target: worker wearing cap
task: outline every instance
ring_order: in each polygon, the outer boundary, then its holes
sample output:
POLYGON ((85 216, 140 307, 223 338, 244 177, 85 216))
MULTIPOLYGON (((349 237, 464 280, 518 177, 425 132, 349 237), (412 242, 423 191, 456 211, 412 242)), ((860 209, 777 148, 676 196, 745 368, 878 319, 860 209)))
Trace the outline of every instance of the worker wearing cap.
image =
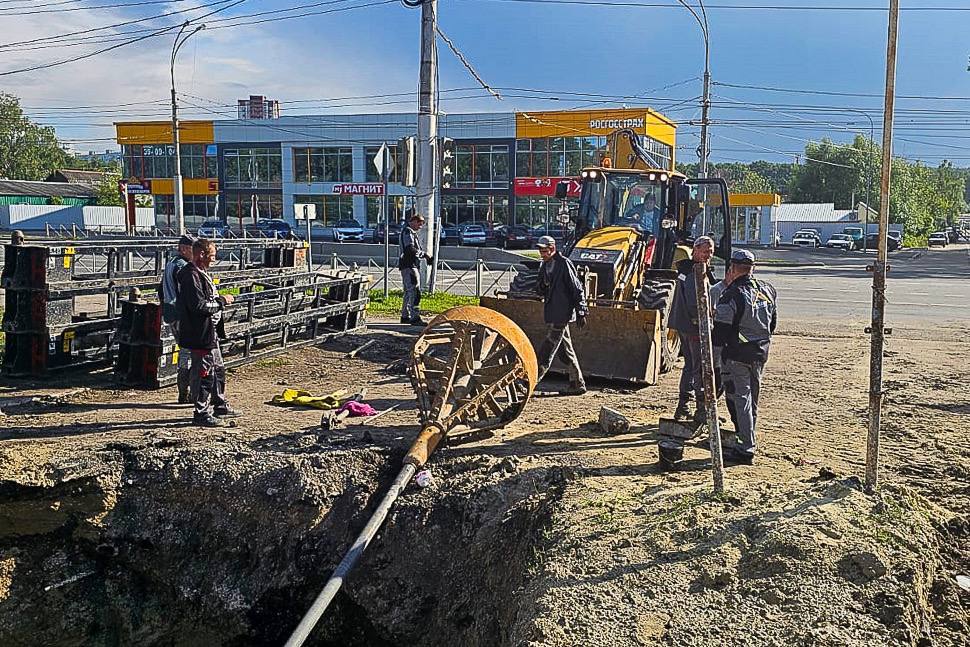
POLYGON ((727 458, 750 464, 754 457, 756 448, 755 431, 763 369, 768 357, 771 336, 777 325, 776 290, 767 282, 752 278, 755 256, 749 250, 737 250, 732 255, 729 270, 730 283, 721 295, 716 307, 713 334, 713 345, 722 347, 722 380, 729 411, 737 434, 725 444, 727 458))
POLYGON ((420 260, 429 258, 427 254, 421 247, 418 234, 424 223, 424 217, 415 213, 410 218, 407 226, 402 228, 399 241, 400 248, 398 265, 402 276, 404 292, 401 315, 401 324, 407 324, 424 326, 425 322, 421 320, 418 307, 420 302, 421 296, 418 280, 418 270, 420 266, 420 260))
MULTIPOLYGON (((697 404, 693 416, 695 421, 702 422, 706 420, 706 413, 701 366, 701 354, 697 305, 697 295, 694 268, 697 264, 707 264, 713 255, 714 243, 712 237, 700 236, 694 240, 691 258, 680 261, 676 264, 677 277, 669 319, 668 328, 678 331, 684 360, 684 366, 681 372, 678 403, 673 417, 681 419, 690 417, 689 405, 692 399, 697 404)), ((707 273, 710 283, 714 283, 714 276, 708 267, 707 273)))
POLYGON ((557 252, 555 239, 550 236, 541 236, 537 242, 542 261, 537 280, 537 292, 544 297, 544 318, 547 328, 546 337, 538 349, 539 373, 540 381, 548 371, 557 355, 567 366, 570 380, 570 387, 564 391, 563 395, 580 395, 586 392, 585 381, 570 337, 569 324, 575 321, 580 328, 586 327, 587 310, 584 289, 573 263, 557 252))
MULTIPOLYGON (((178 276, 182 269, 192 261, 193 257, 192 247, 195 239, 191 235, 183 234, 178 240, 178 254, 167 263, 163 272, 159 295, 162 308, 163 321, 172 327, 175 338, 179 339, 179 316, 176 305, 179 285, 178 276)), ((183 404, 189 403, 189 375, 191 359, 190 353, 183 352, 179 354, 177 383, 178 387, 178 403, 183 404)))

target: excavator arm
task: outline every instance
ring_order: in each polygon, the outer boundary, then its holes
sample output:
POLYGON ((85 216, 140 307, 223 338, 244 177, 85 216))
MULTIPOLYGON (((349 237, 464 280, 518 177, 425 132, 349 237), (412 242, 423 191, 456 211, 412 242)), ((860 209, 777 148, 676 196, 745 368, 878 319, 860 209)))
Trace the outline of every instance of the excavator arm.
POLYGON ((609 157, 613 168, 622 169, 651 170, 664 169, 662 162, 651 155, 643 146, 638 135, 631 129, 619 129, 607 135, 607 145, 609 157))

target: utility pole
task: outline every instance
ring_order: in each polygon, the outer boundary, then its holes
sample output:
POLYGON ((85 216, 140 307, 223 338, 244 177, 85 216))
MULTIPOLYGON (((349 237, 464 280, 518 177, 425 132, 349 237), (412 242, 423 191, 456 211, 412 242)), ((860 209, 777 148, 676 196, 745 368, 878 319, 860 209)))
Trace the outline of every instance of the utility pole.
POLYGON ((191 23, 187 20, 179 31, 173 44, 170 66, 171 82, 172 135, 173 139, 175 161, 174 178, 174 205, 180 235, 185 233, 185 228, 180 148, 179 127, 177 108, 177 99, 174 68, 177 54, 182 45, 193 35, 205 29, 205 24, 200 25, 183 37, 184 33, 191 23))
POLYGON ((895 91, 899 5, 899 0, 890 0, 889 28, 888 32, 882 162, 877 258, 873 268, 871 336, 870 365, 869 418, 866 461, 865 486, 867 492, 874 492, 878 484, 878 473, 881 409, 883 393, 882 375, 885 328, 885 297, 887 268, 887 236, 889 220, 895 91))
MULTIPOLYGON (((702 108, 700 142, 698 149, 699 167, 698 176, 705 179, 708 175, 708 160, 710 151, 708 130, 709 126, 709 115, 711 103, 710 96, 711 77, 710 70, 710 50, 709 27, 703 0, 697 0, 700 7, 701 13, 697 13, 693 7, 684 0, 678 0, 692 15, 700 26, 704 40, 705 56, 702 97, 702 108)), ((705 208, 701 214, 702 224, 702 234, 707 235, 707 209, 705 208)))
POLYGON ((440 217, 437 192, 439 180, 436 175, 437 126, 438 108, 438 80, 436 38, 437 0, 424 0, 421 4, 421 47, 417 133, 416 213, 424 215, 428 224, 426 228, 425 250, 431 261, 429 270, 423 273, 428 291, 433 292, 436 286, 437 252, 438 247, 435 243, 439 237, 440 217))

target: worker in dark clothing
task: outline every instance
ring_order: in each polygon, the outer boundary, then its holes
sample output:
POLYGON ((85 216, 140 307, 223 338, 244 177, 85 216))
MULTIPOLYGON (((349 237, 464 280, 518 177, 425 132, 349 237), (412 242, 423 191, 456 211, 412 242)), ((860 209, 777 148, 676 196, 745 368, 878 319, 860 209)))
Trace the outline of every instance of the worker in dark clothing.
MULTIPOLYGON (((163 321, 173 328, 174 336, 178 339, 179 316, 176 305, 178 294, 178 273, 193 260, 192 246, 195 239, 187 234, 183 234, 178 241, 178 254, 167 263, 164 269, 158 294, 161 303, 163 321)), ((187 352, 179 353, 177 378, 178 392, 178 404, 185 404, 189 402, 189 374, 191 359, 191 354, 187 352)))
MULTIPOLYGON (((676 266, 677 280, 668 324, 669 328, 678 332, 684 359, 684 366, 680 378, 679 397, 674 417, 678 419, 688 418, 691 414, 689 406, 692 399, 697 405, 693 415, 695 421, 702 422, 706 419, 706 414, 701 367, 701 354, 698 324, 697 297, 694 268, 698 264, 707 264, 711 258, 714 250, 714 241, 706 236, 701 236, 694 240, 691 258, 680 261, 676 266)), ((712 285, 714 281, 713 274, 708 268, 708 279, 712 285)))
POLYGON ((14 230, 11 235, 11 244, 15 246, 19 246, 24 245, 25 239, 24 233, 20 230, 14 230))
POLYGON ((421 296, 418 273, 421 259, 427 259, 429 255, 421 248, 418 233, 424 223, 424 218, 419 214, 412 214, 407 226, 402 228, 399 241, 400 248, 398 265, 402 278, 404 292, 401 315, 401 323, 415 325, 424 326, 425 322, 421 320, 418 307, 420 302, 421 296))
POLYGON ((586 392, 585 381, 570 337, 569 323, 575 321, 581 329, 586 325, 587 309, 583 286, 579 279, 576 269, 571 261, 557 252, 555 239, 550 236, 541 236, 537 243, 542 261, 537 282, 537 292, 544 297, 544 318, 547 328, 546 337, 538 349, 539 379, 543 378, 557 356, 567 365, 570 382, 569 388, 561 393, 564 395, 580 395, 586 392))
POLYGON ((720 296, 715 312, 713 344, 722 347, 722 379, 729 411, 737 434, 725 444, 727 458, 748 464, 753 461, 756 447, 755 434, 763 369, 768 357, 771 336, 777 326, 776 291, 768 282, 752 278, 755 256, 748 250, 737 250, 732 256, 729 271, 730 283, 720 296))
POLYGON ((194 405, 193 421, 195 425, 210 427, 223 426, 222 418, 233 417, 239 414, 229 406, 225 393, 225 368, 218 339, 224 336, 223 310, 234 301, 232 295, 219 295, 207 271, 216 257, 216 245, 203 237, 193 243, 193 261, 185 266, 178 275, 179 293, 177 304, 179 315, 179 345, 191 353, 190 385, 191 391, 190 396, 194 405))

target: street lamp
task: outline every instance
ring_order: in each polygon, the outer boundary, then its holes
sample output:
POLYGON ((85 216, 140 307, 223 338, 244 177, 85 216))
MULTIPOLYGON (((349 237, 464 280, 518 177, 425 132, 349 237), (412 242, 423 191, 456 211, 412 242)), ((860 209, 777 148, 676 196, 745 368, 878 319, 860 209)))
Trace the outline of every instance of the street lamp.
POLYGON ((711 105, 710 96, 711 77, 710 72, 710 47, 708 22, 703 0, 697 0, 701 11, 700 15, 684 0, 678 0, 692 15, 700 26, 704 38, 705 52, 705 65, 703 83, 702 110, 700 144, 698 149, 699 165, 699 177, 707 177, 709 148, 708 143, 709 110, 711 105))
POLYGON ((863 251, 867 250, 867 243, 869 216, 869 212, 871 208, 870 199, 872 172, 872 168, 870 156, 874 142, 874 122, 870 115, 864 111, 850 108, 845 108, 846 111, 861 114, 868 119, 870 126, 870 136, 866 151, 863 153, 865 162, 867 178, 866 179, 866 205, 865 224, 863 240, 863 251))
POLYGON ((182 26, 177 35, 173 45, 170 68, 171 78, 172 135, 175 152, 174 195, 175 210, 178 224, 179 234, 185 234, 185 226, 183 202, 183 195, 179 133, 174 67, 177 54, 182 45, 193 35, 205 29, 205 24, 199 25, 189 33, 185 34, 186 29, 191 25, 187 20, 182 26))

